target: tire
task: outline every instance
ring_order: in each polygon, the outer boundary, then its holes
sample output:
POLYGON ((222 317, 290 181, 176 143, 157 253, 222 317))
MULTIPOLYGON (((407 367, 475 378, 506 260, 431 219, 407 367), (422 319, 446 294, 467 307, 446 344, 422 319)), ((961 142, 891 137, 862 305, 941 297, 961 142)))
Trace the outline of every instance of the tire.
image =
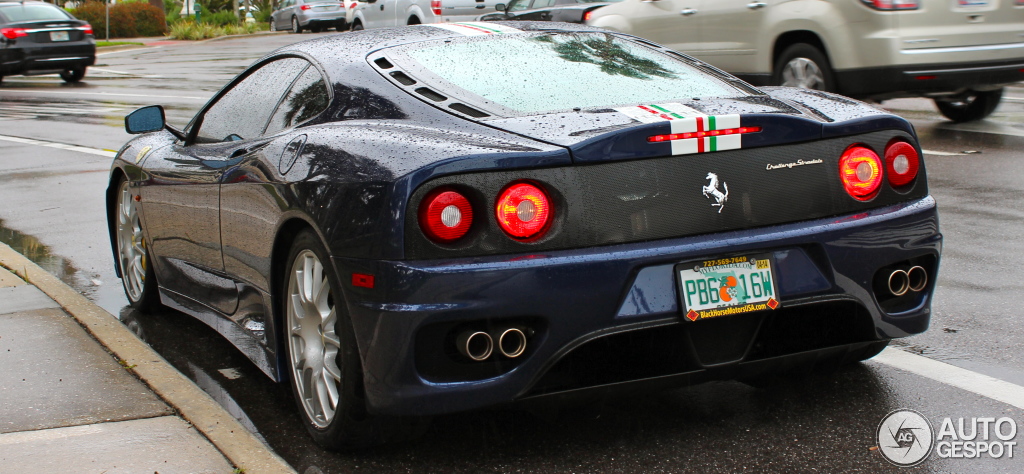
POLYGON ((407 24, 408 25, 417 25, 421 24, 421 22, 418 17, 413 16, 408 19, 407 24))
POLYGON ((357 21, 358 22, 354 22, 351 28, 351 31, 360 31, 364 29, 362 23, 357 21))
POLYGON ((309 28, 311 32, 315 33, 319 33, 324 29, 320 26, 312 26, 312 24, 309 28))
POLYGON ((833 92, 837 90, 833 72, 827 56, 816 47, 805 43, 797 43, 786 48, 776 61, 773 69, 772 84, 833 92))
POLYGON ((329 449, 354 449, 377 445, 396 438, 407 423, 404 419, 368 415, 366 411, 361 361, 351 323, 346 311, 339 279, 330 263, 328 252, 315 233, 307 230, 297 234, 290 251, 281 293, 282 331, 290 383, 300 416, 309 433, 317 443, 329 449))
POLYGON ((86 71, 86 67, 84 66, 66 70, 60 73, 60 77, 67 83, 76 83, 80 81, 85 77, 86 71))
POLYGON ((996 109, 1000 102, 1003 93, 1003 89, 999 89, 994 91, 975 92, 968 96, 955 99, 933 99, 936 105, 942 115, 954 122, 966 122, 984 119, 988 116, 996 109))
POLYGON ((292 22, 292 32, 296 34, 298 34, 302 33, 303 29, 299 23, 296 17, 292 17, 291 24, 292 22))
POLYGON ((278 31, 277 28, 276 22, 272 17, 270 21, 270 26, 269 30, 272 32, 274 32, 278 31))
POLYGON ((114 211, 118 260, 123 287, 129 303, 132 307, 141 311, 150 311, 160 306, 157 282, 135 200, 127 181, 122 181, 118 188, 117 205, 114 211))

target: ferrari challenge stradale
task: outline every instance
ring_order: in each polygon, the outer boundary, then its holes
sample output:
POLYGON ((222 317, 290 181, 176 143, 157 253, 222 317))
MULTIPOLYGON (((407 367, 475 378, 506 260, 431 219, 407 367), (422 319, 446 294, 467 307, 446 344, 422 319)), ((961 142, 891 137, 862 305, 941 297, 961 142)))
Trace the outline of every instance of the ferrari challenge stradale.
POLYGON ((193 315, 223 334, 270 377, 290 383, 306 426, 317 442, 332 448, 377 444, 425 416, 621 387, 652 389, 719 379, 744 379, 871 358, 893 339, 927 330, 942 238, 914 128, 905 120, 866 104, 824 92, 785 88, 757 89, 700 61, 635 37, 579 25, 540 22, 437 24, 346 33, 297 43, 264 56, 215 95, 183 130, 167 124, 160 106, 143 107, 125 118, 129 133, 143 134, 122 147, 113 163, 108 193, 110 237, 130 305, 144 310, 159 304, 193 315))

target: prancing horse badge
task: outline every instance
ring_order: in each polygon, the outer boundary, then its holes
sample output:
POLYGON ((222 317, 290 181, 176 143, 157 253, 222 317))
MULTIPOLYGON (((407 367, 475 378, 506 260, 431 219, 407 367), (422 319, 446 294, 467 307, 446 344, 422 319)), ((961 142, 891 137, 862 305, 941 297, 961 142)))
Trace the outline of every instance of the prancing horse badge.
POLYGON ((702 187, 702 193, 705 198, 712 197, 717 201, 710 206, 717 207, 720 214, 728 198, 729 193, 727 184, 723 181, 721 182, 723 190, 719 190, 719 178, 717 174, 709 172, 705 179, 710 180, 709 184, 702 187))

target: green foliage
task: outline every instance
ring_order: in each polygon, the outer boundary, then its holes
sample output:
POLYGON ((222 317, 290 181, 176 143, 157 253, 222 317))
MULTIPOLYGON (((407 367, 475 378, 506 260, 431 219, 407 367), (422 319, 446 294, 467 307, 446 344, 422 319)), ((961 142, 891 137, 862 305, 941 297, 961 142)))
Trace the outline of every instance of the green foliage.
POLYGON ((219 26, 206 23, 196 23, 191 19, 183 19, 172 26, 169 35, 172 39, 187 40, 202 40, 221 36, 230 35, 252 34, 267 29, 268 25, 256 23, 235 25, 219 26))
POLYGON ((205 23, 209 23, 218 26, 236 25, 240 23, 239 19, 229 10, 208 14, 204 12, 201 16, 201 20, 205 23))
MULTIPOLYGON (((166 33, 165 15, 163 10, 148 3, 138 2, 128 2, 111 5, 109 11, 111 37, 129 37, 162 36, 166 33)), ((92 25, 94 32, 94 37, 106 39, 106 6, 100 2, 85 2, 71 12, 75 17, 87 21, 92 25)))

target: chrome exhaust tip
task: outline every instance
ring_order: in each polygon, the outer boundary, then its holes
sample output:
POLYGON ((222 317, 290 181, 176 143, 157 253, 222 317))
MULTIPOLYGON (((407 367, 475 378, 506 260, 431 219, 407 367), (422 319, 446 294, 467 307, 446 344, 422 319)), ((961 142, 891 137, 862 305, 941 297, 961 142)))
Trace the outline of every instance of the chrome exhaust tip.
POLYGON ((919 292, 924 290, 928 282, 928 277, 927 272, 922 266, 914 266, 907 271, 908 279, 908 286, 910 291, 919 292))
POLYGON ((527 346, 527 341, 525 333, 521 330, 515 327, 506 329, 502 332, 498 339, 498 348, 500 353, 507 358, 515 358, 523 354, 527 346))
POLYGON ((901 296, 907 293, 910 287, 910 283, 908 273, 903 270, 895 270, 890 275, 888 281, 888 288, 891 293, 896 296, 901 296))
POLYGON ((466 331, 457 336, 456 343, 459 353, 468 358, 475 361, 482 361, 487 359, 493 353, 493 339, 488 333, 480 331, 466 331))

